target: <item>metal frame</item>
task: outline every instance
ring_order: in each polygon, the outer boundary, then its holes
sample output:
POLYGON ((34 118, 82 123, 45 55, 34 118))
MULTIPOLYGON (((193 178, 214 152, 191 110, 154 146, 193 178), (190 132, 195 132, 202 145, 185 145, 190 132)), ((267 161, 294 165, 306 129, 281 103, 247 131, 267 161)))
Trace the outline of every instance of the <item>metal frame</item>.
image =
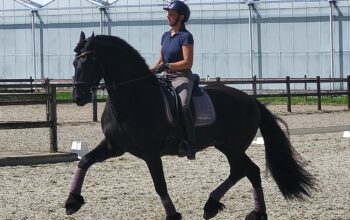
POLYGON ((113 4, 120 0, 106 0, 108 1, 102 0, 86 0, 89 2, 97 6, 100 12, 100 34, 102 35, 104 32, 104 17, 103 15, 107 14, 107 12, 106 8, 110 7, 113 4))
MULTIPOLYGON (((252 77, 259 66, 254 62, 257 58, 255 56, 258 50, 254 51, 254 36, 257 32, 254 15, 254 11, 260 9, 256 4, 262 4, 262 10, 264 10, 264 4, 267 3, 302 2, 321 2, 318 0, 259 0, 261 1, 253 0, 216 0, 211 2, 207 1, 202 3, 202 1, 196 1, 195 3, 189 2, 193 5, 217 5, 242 4, 239 8, 248 12, 247 9, 249 10, 249 16, 242 16, 243 19, 249 19, 249 66, 247 65, 246 72, 250 71, 252 77)), ((334 45, 334 33, 334 20, 337 15, 334 15, 336 3, 342 1, 330 0, 323 0, 321 6, 324 10, 329 7, 329 27, 330 39, 329 41, 330 49, 325 49, 328 51, 319 51, 325 54, 330 54, 330 58, 325 59, 321 57, 329 66, 328 62, 330 62, 330 75, 333 79, 335 76, 335 58, 336 52, 334 45)), ((164 5, 166 1, 162 4, 148 4, 140 1, 140 5, 113 4, 119 0, 110 1, 96 0, 85 0, 95 5, 100 14, 100 34, 104 34, 105 21, 104 20, 109 8, 126 7, 142 7, 151 5, 156 6, 164 5)), ((47 5, 47 4, 43 5, 35 5, 41 7, 41 8, 31 9, 32 32, 33 46, 32 44, 33 52, 33 71, 35 75, 34 78, 37 79, 37 72, 36 41, 35 15, 39 16, 40 9, 47 5)), ((27 2, 34 2, 27 0, 14 0, 29 7, 27 2)), ((303 52, 319 52, 315 50, 305 51, 303 52)), ((53 8, 49 8, 46 10, 56 10, 57 7, 53 8)), ((80 7, 86 9, 88 8, 93 9, 93 6, 88 7, 80 7)), ((269 53, 270 51, 264 49, 263 53, 269 53)), ((209 52, 215 56, 215 52, 209 52)), ((201 20, 202 16, 200 13, 199 18, 201 20)), ((34 8, 35 4, 30 7, 34 8)), ((162 11, 160 7, 158 11, 162 11)), ((97 11, 93 10, 95 14, 97 11)), ((247 40, 247 47, 248 45, 248 38, 247 40)), ((54 2, 53 0, 48 3, 54 2)), ((19 11, 24 9, 18 9, 19 11)), ((80 8, 78 7, 72 7, 75 8, 80 8)), ((205 14, 206 10, 203 11, 205 14)))
POLYGON ((39 3, 34 0, 14 0, 17 2, 28 7, 33 10, 38 10, 36 9, 42 8, 56 0, 51 0, 47 1, 43 4, 39 3))
POLYGON ((56 0, 52 0, 48 1, 44 4, 41 4, 36 2, 32 0, 14 0, 17 2, 31 9, 30 12, 30 13, 32 17, 31 26, 32 24, 32 47, 33 61, 33 65, 34 79, 37 79, 37 75, 36 56, 36 42, 35 23, 35 15, 37 15, 37 10, 44 7, 49 4, 56 0))

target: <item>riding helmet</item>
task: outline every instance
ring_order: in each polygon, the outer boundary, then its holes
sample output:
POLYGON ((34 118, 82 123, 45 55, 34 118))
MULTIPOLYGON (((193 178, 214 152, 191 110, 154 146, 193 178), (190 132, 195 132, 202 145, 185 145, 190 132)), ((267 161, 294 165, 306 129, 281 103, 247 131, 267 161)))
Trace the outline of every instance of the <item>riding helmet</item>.
POLYGON ((189 20, 190 14, 190 10, 188 6, 182 1, 178 0, 174 0, 169 3, 168 6, 163 8, 163 9, 167 11, 172 10, 173 10, 180 14, 180 15, 184 15, 184 22, 187 22, 189 20))

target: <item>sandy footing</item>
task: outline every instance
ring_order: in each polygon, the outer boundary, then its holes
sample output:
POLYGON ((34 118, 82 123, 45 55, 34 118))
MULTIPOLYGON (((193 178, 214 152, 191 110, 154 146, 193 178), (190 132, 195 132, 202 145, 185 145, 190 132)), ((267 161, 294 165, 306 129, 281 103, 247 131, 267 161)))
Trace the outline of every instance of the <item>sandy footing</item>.
MULTIPOLYGON (((165 219, 165 214, 154 188, 145 163, 129 154, 94 165, 88 172, 82 193, 87 202, 80 211, 72 216, 65 216, 64 204, 77 163, 78 162, 30 166, 0 167, 0 219, 129 219, 165 219)), ((269 219, 350 219, 350 189, 349 185, 350 175, 350 138, 342 138, 342 132, 336 133, 291 136, 291 142, 304 159, 305 166, 318 180, 318 191, 304 201, 285 201, 272 178, 265 175, 265 154, 263 146, 252 144, 247 153, 257 165, 261 168, 269 219)), ((196 161, 189 161, 183 158, 171 157, 163 157, 164 168, 170 194, 178 210, 183 215, 183 219, 202 219, 204 205, 211 191, 227 178, 229 169, 226 157, 212 147, 198 153, 196 161)), ((60 151, 69 152, 73 140, 85 141, 92 149, 103 138, 99 122, 92 122, 92 106, 78 107, 72 104, 58 105, 58 142, 60 151)), ((288 113, 285 105, 282 106, 269 106, 270 110, 285 120, 290 128, 321 127, 350 124, 350 113, 345 106, 323 106, 324 111, 317 111, 315 106, 292 106, 293 113, 288 113)), ((47 152, 49 148, 49 136, 48 129, 0 130, 0 151, 22 151, 47 152)), ((245 215, 251 211, 251 186, 246 178, 236 184, 222 199, 227 208, 214 219, 244 219, 245 215)), ((45 120, 45 106, 37 105, 33 106, 0 106, 0 121, 29 120, 45 120)), ((103 104, 99 104, 99 116, 102 112, 103 104)))

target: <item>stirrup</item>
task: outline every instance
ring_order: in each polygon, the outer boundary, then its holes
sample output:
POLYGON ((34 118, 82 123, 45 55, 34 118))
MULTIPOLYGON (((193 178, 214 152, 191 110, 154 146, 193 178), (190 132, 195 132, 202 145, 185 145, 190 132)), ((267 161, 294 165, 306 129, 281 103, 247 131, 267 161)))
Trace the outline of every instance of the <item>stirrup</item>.
POLYGON ((179 157, 183 157, 187 156, 188 143, 184 140, 182 140, 178 146, 178 155, 179 157))
POLYGON ((195 157, 196 151, 193 145, 189 144, 186 140, 182 140, 182 141, 178 150, 178 156, 181 157, 188 156, 186 157, 190 160, 195 160, 195 157))

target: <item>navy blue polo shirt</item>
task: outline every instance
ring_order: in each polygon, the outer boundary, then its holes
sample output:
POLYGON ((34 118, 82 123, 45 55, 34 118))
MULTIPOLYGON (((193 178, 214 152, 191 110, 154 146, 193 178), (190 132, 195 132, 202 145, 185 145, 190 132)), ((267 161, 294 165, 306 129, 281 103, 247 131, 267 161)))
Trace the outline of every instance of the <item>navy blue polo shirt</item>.
POLYGON ((191 33, 184 27, 183 26, 177 33, 172 36, 171 35, 171 31, 165 32, 162 37, 161 41, 161 45, 162 47, 161 51, 163 58, 163 62, 166 63, 171 63, 180 61, 184 59, 183 57, 182 46, 187 45, 193 45, 194 43, 193 37, 191 33))

